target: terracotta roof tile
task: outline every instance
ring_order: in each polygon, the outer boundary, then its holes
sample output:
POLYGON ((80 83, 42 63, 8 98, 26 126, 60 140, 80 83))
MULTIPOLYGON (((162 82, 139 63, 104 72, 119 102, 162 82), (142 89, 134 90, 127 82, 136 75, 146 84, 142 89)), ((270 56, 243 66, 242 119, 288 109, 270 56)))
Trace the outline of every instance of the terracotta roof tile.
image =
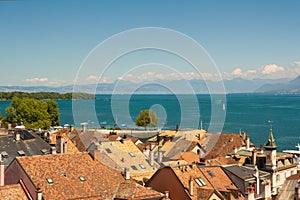
POLYGON ((20 184, 15 184, 13 185, 8 185, 0 187, 0 199, 7 200, 28 200, 28 198, 26 194, 20 184))
POLYGON ((112 198, 119 183, 124 180, 120 173, 105 166, 104 166, 99 162, 92 159, 88 153, 76 153, 74 154, 61 154, 40 156, 24 157, 18 157, 16 158, 35 185, 40 187, 43 192, 43 197, 46 199, 68 199, 94 197, 98 199, 112 198), (54 183, 50 185, 47 181, 49 177, 54 183), (79 177, 83 177, 84 181, 81 181, 79 177))

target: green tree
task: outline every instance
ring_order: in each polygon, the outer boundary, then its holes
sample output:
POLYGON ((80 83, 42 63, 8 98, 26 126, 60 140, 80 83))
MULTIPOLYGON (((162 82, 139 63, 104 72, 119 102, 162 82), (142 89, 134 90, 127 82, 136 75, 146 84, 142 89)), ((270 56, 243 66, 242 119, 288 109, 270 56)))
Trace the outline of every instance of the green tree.
POLYGON ((145 130, 147 126, 154 127, 156 127, 159 121, 159 119, 156 115, 156 113, 152 110, 143 110, 141 111, 140 111, 139 115, 136 120, 136 125, 139 126, 145 127, 145 130))
POLYGON ((51 121, 51 125, 54 126, 60 125, 59 124, 59 111, 57 102, 53 101, 54 100, 49 100, 48 102, 47 100, 47 105, 48 107, 47 112, 49 113, 51 121))
POLYGON ((58 111, 57 104, 54 102, 49 102, 41 101, 29 98, 23 98, 21 99, 15 96, 12 100, 11 104, 6 109, 6 121, 13 124, 19 123, 23 122, 24 125, 29 128, 41 128, 46 129, 50 127, 52 125, 57 125, 59 122, 57 118, 59 116, 58 111))

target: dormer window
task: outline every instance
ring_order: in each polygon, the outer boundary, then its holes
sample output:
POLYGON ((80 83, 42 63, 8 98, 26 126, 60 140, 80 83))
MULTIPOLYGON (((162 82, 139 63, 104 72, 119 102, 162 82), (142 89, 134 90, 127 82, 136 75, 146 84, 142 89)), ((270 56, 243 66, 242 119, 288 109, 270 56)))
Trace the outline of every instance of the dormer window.
POLYGON ((40 151, 44 154, 49 154, 49 151, 47 149, 43 149, 40 151))

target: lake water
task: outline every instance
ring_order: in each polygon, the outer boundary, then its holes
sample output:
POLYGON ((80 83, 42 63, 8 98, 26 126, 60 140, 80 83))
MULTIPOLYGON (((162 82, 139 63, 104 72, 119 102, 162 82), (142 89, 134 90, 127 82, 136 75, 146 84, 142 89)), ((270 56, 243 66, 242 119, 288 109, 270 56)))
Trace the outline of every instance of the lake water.
MULTIPOLYGON (((248 94, 231 94, 227 96, 227 104, 223 106, 223 101, 219 102, 214 99, 211 103, 211 99, 209 95, 196 95, 197 106, 199 106, 200 114, 196 112, 196 107, 193 101, 194 96, 190 95, 183 95, 179 98, 174 95, 132 95, 131 97, 124 95, 114 96, 112 101, 111 95, 97 95, 96 100, 77 100, 75 103, 77 111, 80 115, 81 120, 76 122, 75 126, 79 127, 79 123, 84 121, 88 122, 90 127, 96 126, 98 122, 109 126, 113 126, 116 120, 119 125, 123 124, 129 126, 124 110, 128 109, 129 116, 134 121, 138 115, 140 110, 154 108, 161 120, 158 126, 165 129, 174 129, 177 123, 183 128, 189 128, 195 126, 195 122, 198 125, 200 118, 202 120, 203 128, 209 128, 211 120, 211 105, 218 104, 220 108, 226 115, 224 126, 222 132, 225 133, 237 133, 241 130, 249 134, 252 142, 257 146, 266 143, 269 132, 269 120, 273 120, 273 133, 279 150, 286 149, 294 149, 296 144, 300 142, 300 95, 270 95, 248 94), (127 109, 123 102, 128 101, 127 109), (112 103, 114 108, 112 111, 112 103), (183 120, 181 116, 185 116, 183 120), (96 119, 93 116, 95 113, 96 119)), ((57 100, 59 107, 61 124, 74 124, 71 100, 57 100)), ((0 101, 0 111, 4 116, 5 112, 5 108, 9 105, 10 101, 0 101)))

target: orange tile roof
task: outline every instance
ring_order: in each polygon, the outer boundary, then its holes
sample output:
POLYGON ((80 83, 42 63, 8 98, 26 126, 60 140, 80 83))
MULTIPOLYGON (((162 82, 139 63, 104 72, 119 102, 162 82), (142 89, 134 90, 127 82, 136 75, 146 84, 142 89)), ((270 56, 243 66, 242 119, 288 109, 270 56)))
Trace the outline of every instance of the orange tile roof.
POLYGON ((26 194, 20 184, 15 184, 13 185, 8 185, 0 187, 0 199, 7 200, 28 200, 28 198, 26 194))
POLYGON ((146 188, 136 183, 129 181, 124 181, 124 182, 120 184, 118 191, 115 197, 116 198, 131 200, 140 200, 148 198, 151 198, 164 197, 164 194, 161 193, 151 189, 152 188, 146 188))
MULTIPOLYGON (((197 194, 197 190, 201 188, 202 189, 213 189, 212 185, 210 183, 202 173, 196 165, 187 165, 183 166, 173 167, 173 170, 176 175, 185 188, 189 188, 189 182, 192 177, 193 181, 193 193, 196 194, 197 194), (204 186, 199 186, 195 180, 195 178, 200 178, 204 181, 206 185, 204 186)), ((194 195, 194 199, 195 199, 197 195, 194 195)))
POLYGON ((230 192, 233 190, 238 191, 238 188, 234 185, 230 179, 221 168, 222 167, 199 167, 200 170, 209 181, 215 189, 221 192, 230 192))
POLYGON ((185 152, 181 153, 180 159, 187 161, 187 163, 191 164, 192 163, 198 163, 200 162, 200 158, 199 155, 195 154, 197 153, 191 152, 185 152))
POLYGON ((218 157, 224 157, 229 154, 232 154, 233 152, 233 148, 236 147, 238 148, 246 145, 241 135, 239 134, 219 134, 218 140, 216 142, 212 148, 205 156, 206 159, 210 159, 218 157))
POLYGON ((43 197, 46 199, 69 199, 95 197, 97 199, 112 198, 120 182, 124 180, 120 173, 103 165, 99 162, 92 159, 88 153, 76 153, 74 154, 62 154, 38 156, 26 157, 16 157, 17 160, 33 182, 35 186, 39 185, 43 193, 43 197), (51 178, 54 184, 49 184, 46 179, 51 178), (85 181, 80 181, 79 177, 84 177, 85 181))

